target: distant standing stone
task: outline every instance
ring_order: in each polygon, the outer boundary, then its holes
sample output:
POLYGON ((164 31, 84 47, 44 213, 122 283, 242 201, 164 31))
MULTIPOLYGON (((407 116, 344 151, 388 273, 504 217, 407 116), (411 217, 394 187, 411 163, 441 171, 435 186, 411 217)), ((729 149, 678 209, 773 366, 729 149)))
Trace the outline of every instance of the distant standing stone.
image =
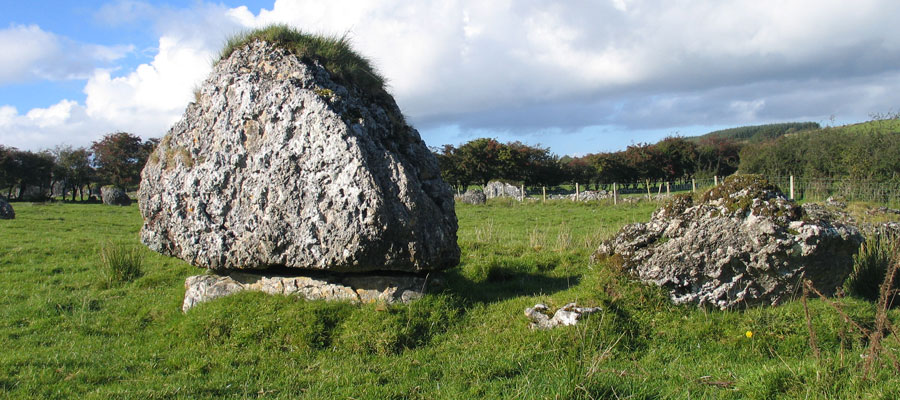
POLYGON ((0 219, 15 219, 15 213, 12 206, 9 203, 4 197, 0 196, 0 219))
POLYGON ((131 200, 124 191, 118 188, 111 186, 106 186, 101 189, 101 197, 104 204, 109 205, 127 206, 131 204, 131 200))
POLYGON ((486 200, 486 196, 482 191, 478 190, 474 190, 470 189, 461 195, 456 197, 457 200, 463 203, 475 205, 480 205, 485 204, 486 200))
POLYGON ((520 188, 505 182, 495 181, 491 181, 484 187, 484 193, 487 199, 502 197, 520 198, 522 194, 520 188))

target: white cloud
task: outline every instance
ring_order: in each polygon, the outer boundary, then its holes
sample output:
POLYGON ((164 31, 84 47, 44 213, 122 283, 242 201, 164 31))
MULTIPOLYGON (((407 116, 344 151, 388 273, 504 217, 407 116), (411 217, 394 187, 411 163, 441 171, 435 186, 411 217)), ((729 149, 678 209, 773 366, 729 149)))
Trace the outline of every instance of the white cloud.
POLYGON ((387 78, 400 107, 421 128, 452 126, 483 133, 483 129, 518 133, 583 131, 585 127, 602 125, 630 129, 663 129, 691 125, 744 124, 790 119, 814 119, 834 114, 844 118, 864 118, 869 112, 895 109, 900 96, 900 26, 891 19, 900 13, 900 2, 881 0, 756 1, 672 0, 575 0, 559 3, 530 0, 411 2, 400 0, 357 1, 353 0, 276 0, 271 8, 255 14, 246 7, 228 8, 214 3, 195 3, 189 10, 155 6, 146 2, 124 0, 103 8, 97 18, 112 23, 150 20, 161 38, 153 60, 132 70, 96 69, 96 61, 118 58, 118 49, 84 46, 89 67, 35 72, 35 66, 68 43, 36 27, 17 26, 0 32, 0 52, 16 55, 16 62, 0 62, 0 81, 28 76, 66 76, 66 71, 88 77, 83 105, 63 102, 33 114, 19 115, 14 108, 0 107, 0 142, 8 141, 10 124, 37 126, 42 133, 78 125, 98 136, 111 130, 124 129, 147 136, 159 136, 181 115, 195 85, 208 73, 212 60, 230 33, 277 22, 290 24, 308 32, 350 36, 357 50, 370 58, 387 78), (11 35, 27 37, 33 45, 8 47, 22 40, 11 35), (27 115, 41 115, 29 123, 27 115))
MULTIPOLYGON (((550 4, 540 1, 473 1, 426 2, 384 1, 361 3, 351 0, 277 0, 271 10, 264 10, 254 19, 255 26, 280 21, 314 32, 337 34, 349 32, 358 50, 374 59, 388 79, 399 104, 413 120, 428 126, 445 124, 521 128, 519 124, 505 120, 517 109, 556 109, 555 105, 618 102, 635 104, 634 97, 649 96, 674 102, 686 96, 704 98, 702 92, 725 87, 739 87, 760 81, 837 85, 844 79, 898 70, 900 66, 900 27, 890 19, 900 11, 900 2, 868 0, 850 3, 838 0, 771 2, 754 0, 720 1, 582 0, 550 4)), ((723 117, 753 118, 757 114, 741 108, 725 109, 723 117)), ((537 130, 566 123, 552 117, 541 120, 530 118, 537 130)), ((594 115, 593 123, 625 123, 607 115, 594 115)), ((765 103, 764 99, 751 99, 749 104, 765 103)))
POLYGON ((0 106, 0 144, 24 149, 37 150, 51 148, 60 144, 88 145, 101 136, 96 132, 105 133, 111 132, 112 127, 92 120, 86 115, 84 108, 74 101, 64 99, 58 103, 46 108, 33 108, 24 115, 20 115, 14 107, 6 106, 0 106))
POLYGON ((134 48, 130 46, 104 46, 79 43, 43 30, 37 25, 14 25, 6 29, 0 30, 0 54, 3 54, 3 60, 0 64, 0 85, 11 83, 25 82, 40 79, 53 80, 82 79, 88 76, 97 65, 103 65, 121 58, 134 48))
POLYGON ((124 130, 147 136, 161 136, 181 115, 185 106, 192 98, 192 89, 208 74, 211 67, 211 52, 187 39, 164 36, 159 40, 159 52, 151 63, 138 66, 136 70, 124 76, 112 77, 109 71, 98 70, 88 81, 84 91, 87 96, 85 101, 87 116, 97 120, 103 120, 124 130))

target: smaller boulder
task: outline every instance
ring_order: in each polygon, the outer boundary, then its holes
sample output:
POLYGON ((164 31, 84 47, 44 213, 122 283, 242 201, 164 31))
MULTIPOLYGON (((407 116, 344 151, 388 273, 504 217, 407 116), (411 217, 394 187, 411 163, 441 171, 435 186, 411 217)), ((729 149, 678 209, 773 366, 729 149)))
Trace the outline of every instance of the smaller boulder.
POLYGON ((15 213, 12 207, 9 203, 4 197, 0 196, 0 219, 15 219, 15 213))
POLYGON ((673 303, 715 307, 725 309, 757 305, 776 305, 793 298, 802 280, 808 280, 825 295, 832 295, 849 274, 853 264, 853 257, 863 239, 856 227, 842 221, 838 215, 820 206, 812 205, 800 207, 762 177, 753 175, 730 176, 720 185, 708 191, 696 203, 690 195, 676 195, 654 212, 649 222, 626 225, 616 236, 602 244, 592 258, 596 260, 605 258, 631 273, 641 281, 666 288, 673 303))
POLYGON ((475 205, 480 205, 485 204, 486 200, 486 195, 482 191, 478 190, 473 190, 471 189, 459 196, 456 196, 456 200, 463 203, 475 205))
POLYGON ((590 314, 601 311, 601 307, 577 307, 576 303, 569 303, 564 306, 551 315, 548 306, 540 303, 531 308, 526 308, 525 315, 532 320, 530 327, 533 329, 551 329, 560 326, 573 326, 590 314))
POLYGON ((118 188, 111 186, 105 186, 101 188, 101 197, 104 204, 109 205, 127 206, 131 204, 131 200, 124 191, 118 188))

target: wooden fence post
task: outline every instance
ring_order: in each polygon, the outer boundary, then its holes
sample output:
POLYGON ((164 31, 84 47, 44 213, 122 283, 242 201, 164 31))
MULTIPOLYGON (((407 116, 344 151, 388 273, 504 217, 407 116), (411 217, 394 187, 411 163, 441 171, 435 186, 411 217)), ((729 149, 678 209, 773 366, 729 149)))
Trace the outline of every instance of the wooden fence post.
POLYGON ((692 193, 696 192, 696 182, 694 178, 692 178, 692 193))
POLYGON ((617 184, 615 183, 613 183, 613 195, 614 205, 617 205, 617 184))
POLYGON ((579 199, 579 191, 580 193, 579 183, 576 182, 575 185, 575 194, 574 201, 578 201, 579 199))
POLYGON ((794 190, 794 176, 792 175, 790 175, 790 199, 793 200, 794 200, 795 196, 794 195, 795 191, 794 190))
POLYGON ((520 184, 520 202, 524 201, 525 197, 525 188, 523 183, 521 186, 520 184))
POLYGON ((546 187, 544 186, 542 186, 542 202, 545 203, 546 201, 546 187))
POLYGON ((718 176, 714 176, 714 186, 718 186, 718 176))
POLYGON ((670 196, 671 195, 670 190, 670 184, 671 183, 667 182, 666 183, 667 196, 670 196))

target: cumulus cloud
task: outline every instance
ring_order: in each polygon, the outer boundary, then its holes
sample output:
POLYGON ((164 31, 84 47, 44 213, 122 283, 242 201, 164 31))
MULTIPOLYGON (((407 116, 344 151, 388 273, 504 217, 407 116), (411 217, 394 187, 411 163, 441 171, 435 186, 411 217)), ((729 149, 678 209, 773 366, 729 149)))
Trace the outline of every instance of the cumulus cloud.
MULTIPOLYGON (((0 143, 21 148, 36 149, 52 147, 61 143, 79 146, 88 145, 105 134, 117 131, 126 131, 148 138, 162 136, 182 114, 185 107, 192 99, 194 89, 209 73, 215 56, 227 37, 244 27, 236 18, 228 15, 234 11, 221 5, 199 4, 188 10, 156 8, 147 3, 130 2, 125 6, 142 11, 134 15, 123 13, 123 18, 156 18, 155 25, 160 36, 153 60, 130 71, 114 68, 91 68, 86 76, 84 104, 67 99, 47 108, 37 108, 21 114, 13 107, 0 108, 0 143)), ((106 12, 112 17, 118 9, 106 12)))
POLYGON ((133 46, 104 46, 81 43, 44 31, 38 25, 14 25, 8 28, 0 30, 0 54, 3 54, 3 62, 0 62, 0 85, 14 83, 31 81, 40 79, 51 80, 82 79, 90 75, 98 65, 105 65, 123 57, 129 52, 133 50, 133 46))
MULTIPOLYGON (((528 130, 608 124, 631 128, 676 126, 685 122, 678 112, 702 119, 691 124, 761 121, 779 114, 780 101, 802 88, 815 97, 815 90, 888 84, 883 93, 864 92, 866 106, 888 108, 900 84, 879 77, 900 71, 900 28, 890 20, 900 9, 900 2, 869 0, 850 3, 839 0, 771 2, 752 0, 729 1, 578 0, 551 4, 540 1, 475 1, 423 2, 385 1, 360 3, 350 0, 277 0, 272 9, 244 19, 246 24, 288 23, 308 31, 350 35, 361 52, 371 56, 389 80, 397 100, 414 121, 426 126, 455 125, 471 128, 528 130)), ((805 110, 803 115, 822 116, 845 110, 859 116, 859 111, 835 99, 816 110, 805 110)))
MULTIPOLYGON (((843 119, 864 118, 871 112, 894 109, 900 100, 900 28, 892 19, 900 12, 900 3, 888 0, 761 1, 757 0, 576 0, 554 3, 537 0, 411 2, 400 0, 359 1, 351 0, 276 0, 271 7, 254 14, 246 7, 229 8, 218 4, 197 2, 187 10, 132 0, 122 0, 100 9, 97 19, 122 22, 149 21, 161 38, 153 60, 130 71, 68 69, 89 76, 85 103, 71 105, 70 117, 150 136, 160 136, 190 100, 192 88, 208 73, 213 58, 228 36, 240 30, 283 22, 310 32, 349 36, 358 51, 371 58, 389 82, 390 89, 409 118, 425 131, 450 126, 458 131, 532 134, 539 132, 586 135, 590 127, 599 134, 695 126, 738 125, 800 119, 819 121, 833 114, 843 119)), ((61 40, 34 27, 13 27, 0 33, 0 51, 5 50, 2 34, 29 32, 35 46, 17 47, 20 62, 0 65, 0 82, 7 76, 38 75, 30 67, 47 52, 28 53, 24 50, 50 48, 61 40)), ((27 116, 0 107, 0 129, 27 116)), ((49 125, 49 107, 41 120, 49 125)), ((57 71, 46 75, 63 76, 57 71)))

